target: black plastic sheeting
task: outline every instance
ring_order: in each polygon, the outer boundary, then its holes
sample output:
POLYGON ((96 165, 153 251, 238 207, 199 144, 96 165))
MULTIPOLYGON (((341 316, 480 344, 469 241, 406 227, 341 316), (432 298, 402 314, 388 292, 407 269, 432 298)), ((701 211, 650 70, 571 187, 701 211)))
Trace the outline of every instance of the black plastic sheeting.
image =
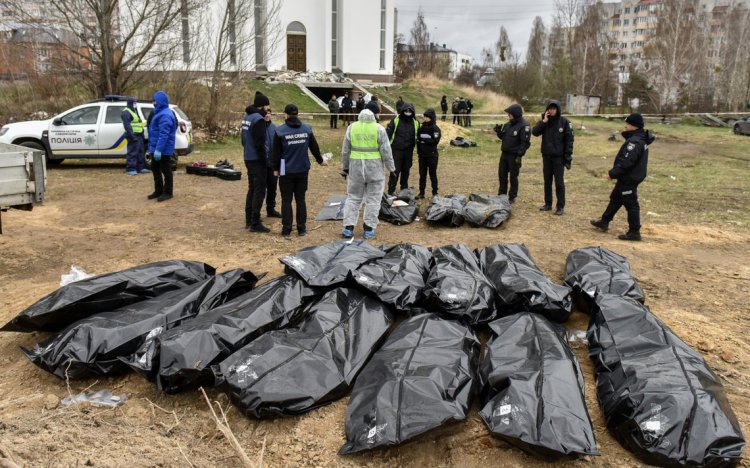
POLYGON ((316 215, 315 220, 319 221, 330 220, 343 220, 343 211, 347 195, 331 195, 326 201, 318 214, 316 215))
POLYGON ((371 293, 380 300, 399 311, 408 311, 421 301, 426 283, 426 279, 429 272, 432 255, 429 249, 418 245, 410 244, 400 244, 387 248, 384 258, 374 259, 359 267, 352 275, 353 281, 361 288, 371 293))
POLYGON ((338 288, 327 293, 308 309, 308 316, 299 327, 269 332, 247 345, 213 368, 219 385, 244 414, 260 418, 301 414, 345 396, 359 371, 381 343, 393 320, 391 312, 380 302, 354 289, 338 288))
POLYGON ((339 452, 343 455, 382 446, 397 445, 451 421, 466 420, 475 390, 477 363, 479 354, 479 341, 471 330, 458 322, 441 319, 432 314, 421 314, 400 323, 362 371, 354 386, 346 415, 346 443, 339 452))
POLYGON ((418 215, 419 210, 419 206, 409 195, 400 195, 394 198, 384 194, 381 201, 381 205, 379 213, 379 220, 396 225, 405 225, 414 222, 418 215), (408 204, 405 206, 393 206, 392 201, 400 201, 408 204))
POLYGON ((369 260, 381 258, 385 255, 383 251, 372 246, 364 241, 339 241, 306 248, 299 251, 293 256, 284 256, 279 259, 286 266, 286 273, 295 272, 311 286, 316 287, 329 287, 334 286, 345 281, 350 273, 369 260))
POLYGON ((609 429, 623 446, 647 463, 662 466, 731 466, 739 461, 745 442, 738 421, 730 406, 719 378, 712 372, 702 356, 689 347, 643 305, 633 299, 615 295, 601 294, 596 297, 596 306, 588 328, 589 354, 595 365, 598 397, 609 429))
POLYGON ((480 415, 493 434, 528 452, 550 459, 598 454, 593 427, 585 404, 583 378, 579 365, 564 336, 564 328, 537 314, 525 312, 496 320, 490 324, 493 335, 485 347, 485 356, 479 371, 483 406, 480 415))
POLYGON ((627 259, 603 247, 588 247, 572 251, 567 257, 564 282, 572 288, 576 299, 576 306, 589 313, 594 305, 594 300, 597 293, 626 296, 642 303, 645 302, 645 293, 633 276, 627 259))
POLYGON ((179 260, 152 263, 89 278, 66 285, 49 294, 32 305, 2 327, 1 331, 25 332, 40 331, 56 332, 77 321, 98 313, 111 311, 118 308, 152 298, 162 294, 209 278, 215 274, 215 268, 203 263, 179 260))
POLYGON ((474 253, 465 245, 459 244, 433 248, 433 263, 426 283, 424 305, 427 310, 437 312, 445 318, 458 319, 472 325, 487 323, 497 318, 495 299, 495 290, 490 280, 486 278, 474 253))
POLYGON ((470 194, 468 202, 464 206, 463 212, 466 222, 475 227, 496 228, 500 227, 511 215, 512 209, 507 195, 486 195, 470 194))
POLYGON ((437 195, 432 197, 431 201, 426 210, 425 218, 428 222, 443 225, 449 227, 460 227, 465 222, 464 213, 464 206, 466 202, 466 197, 462 195, 457 195, 453 194, 445 197, 437 195))
POLYGON ((268 331, 286 328, 302 320, 305 301, 317 294, 296 276, 287 275, 269 281, 243 295, 162 334, 145 342, 127 363, 130 367, 154 381, 159 389, 168 393, 174 393, 201 385, 213 385, 213 375, 210 366, 218 364, 240 348, 268 331))
POLYGON ((500 315, 506 315, 521 311, 527 311, 541 314, 556 322, 562 323, 568 320, 572 310, 571 291, 569 287, 557 284, 552 281, 538 268, 526 247, 522 244, 500 244, 493 246, 488 246, 479 252, 480 263, 486 276, 493 284, 497 294, 497 307, 500 315))
POLYGON ((128 368, 120 359, 127 358, 139 349, 143 342, 153 337, 252 289, 258 279, 253 273, 238 269, 223 273, 189 286, 169 292, 152 299, 129 305, 113 311, 94 315, 73 324, 58 334, 36 345, 32 350, 22 349, 25 355, 36 365, 62 379, 77 379, 100 375, 120 374, 128 368))

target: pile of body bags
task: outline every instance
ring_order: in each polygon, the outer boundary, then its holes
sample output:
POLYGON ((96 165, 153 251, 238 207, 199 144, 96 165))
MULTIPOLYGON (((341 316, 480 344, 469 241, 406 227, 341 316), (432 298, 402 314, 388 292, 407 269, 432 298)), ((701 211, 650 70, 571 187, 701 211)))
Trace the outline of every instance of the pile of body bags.
POLYGON ((168 260, 74 282, 42 298, 3 327, 2 331, 47 331, 55 334, 23 353, 35 364, 64 380, 137 371, 167 394, 205 386, 218 386, 244 414, 258 418, 301 414, 351 394, 345 423, 346 441, 340 452, 346 454, 400 444, 445 424, 465 419, 476 398, 482 419, 492 434, 546 460, 599 454, 584 397, 583 375, 562 327, 575 304, 591 316, 587 339, 595 368, 597 393, 609 430, 628 449, 646 463, 679 466, 736 464, 745 441, 721 384, 700 355, 685 344, 644 305, 644 295, 625 258, 599 246, 575 250, 568 256, 563 286, 548 279, 537 266, 525 245, 499 244, 474 251, 461 244, 430 248, 409 244, 375 247, 363 241, 341 241, 303 249, 281 259, 287 274, 258 284, 264 275, 238 269, 217 274, 211 266, 196 262, 168 260), (480 336, 488 337, 481 353, 480 336))

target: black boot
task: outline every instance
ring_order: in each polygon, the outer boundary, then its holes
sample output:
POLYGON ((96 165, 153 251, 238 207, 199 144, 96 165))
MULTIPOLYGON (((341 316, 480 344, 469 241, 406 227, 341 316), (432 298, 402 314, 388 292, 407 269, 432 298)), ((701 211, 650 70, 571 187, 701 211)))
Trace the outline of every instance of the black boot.
POLYGON ((592 220, 590 221, 591 225, 600 230, 604 232, 608 231, 609 223, 604 221, 600 219, 597 220, 592 220))
POLYGON ((546 205, 546 204, 539 208, 539 211, 551 211, 552 209, 551 205, 546 205))
POLYGON ((635 231, 629 230, 627 233, 619 235, 618 237, 620 240, 631 241, 641 241, 642 239, 641 235, 639 231, 635 231))

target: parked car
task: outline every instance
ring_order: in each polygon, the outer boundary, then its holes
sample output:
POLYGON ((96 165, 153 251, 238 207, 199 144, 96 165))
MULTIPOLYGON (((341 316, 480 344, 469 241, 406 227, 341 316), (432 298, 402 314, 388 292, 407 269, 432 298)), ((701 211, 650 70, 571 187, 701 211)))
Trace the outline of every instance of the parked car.
MULTIPOLYGON (((8 124, 0 128, 0 143, 16 144, 45 152, 48 165, 56 165, 62 163, 64 159, 115 158, 125 158, 127 146, 121 114, 126 105, 126 96, 106 96, 68 110, 46 120, 20 122, 8 124)), ((170 105, 177 121, 174 166, 178 156, 190 154, 193 150, 192 137, 192 124, 184 112, 177 105, 170 105)), ((137 100, 136 110, 145 123, 153 110, 153 103, 149 100, 137 100)), ((148 138, 147 128, 144 136, 148 138)))
POLYGON ((741 135, 750 135, 750 117, 743 120, 739 120, 734 124, 733 129, 734 134, 741 135))

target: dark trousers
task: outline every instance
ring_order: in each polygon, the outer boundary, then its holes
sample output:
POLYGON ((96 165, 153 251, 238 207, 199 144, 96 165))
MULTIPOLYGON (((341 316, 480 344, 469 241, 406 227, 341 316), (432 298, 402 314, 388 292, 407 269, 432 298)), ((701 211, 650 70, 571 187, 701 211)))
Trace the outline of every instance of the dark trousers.
POLYGON ((276 201, 278 182, 278 177, 274 175, 273 168, 267 166, 266 185, 266 210, 267 214, 274 212, 276 208, 276 201))
POLYGON ((472 126, 471 113, 470 111, 466 113, 465 120, 465 124, 467 127, 471 127, 472 126))
POLYGON ((159 161, 152 159, 152 173, 154 181, 154 193, 161 195, 164 194, 173 195, 173 177, 171 165, 172 155, 168 156, 162 155, 159 161))
POLYGON ((267 173, 267 166, 265 162, 257 161, 245 161, 245 165, 247 170, 248 190, 246 197, 245 212, 245 221, 246 227, 255 226, 261 224, 260 214, 262 205, 266 195, 267 173))
POLYGON ((336 114, 332 114, 330 117, 330 128, 337 128, 338 117, 336 114))
POLYGON ((434 156, 432 157, 418 157, 419 167, 419 194, 424 194, 425 192, 428 172, 429 174, 433 195, 438 195, 438 180, 437 176, 438 156, 434 156))
POLYGON ((545 205, 552 206, 552 184, 554 178, 555 192, 557 200, 556 208, 565 208, 564 161, 562 157, 555 157, 543 155, 544 196, 545 205))
POLYGON ((296 201, 296 222, 298 232, 306 232, 306 226, 307 214, 305 196, 308 186, 308 172, 288 174, 279 177, 279 187, 281 194, 282 234, 289 234, 292 230, 293 215, 292 200, 296 201))
POLYGON ((499 165, 499 187, 498 194, 503 195, 507 194, 510 200, 517 198, 518 193, 518 178, 520 171, 520 167, 516 162, 516 155, 502 152, 499 165), (508 178, 510 181, 510 190, 508 193, 508 178))
POLYGON ((640 208, 638 200, 637 185, 622 184, 618 182, 610 195, 610 201, 601 219, 607 223, 611 222, 618 211, 623 206, 626 208, 629 227, 629 231, 639 232, 641 227, 640 220, 640 208))
POLYGON ((403 190, 408 188, 408 181, 410 173, 410 170, 413 164, 413 150, 392 150, 395 167, 395 172, 389 176, 388 187, 388 193, 391 194, 395 192, 396 186, 400 177, 400 189, 403 190))
POLYGON ((126 171, 139 171, 145 168, 145 154, 143 133, 139 134, 134 134, 133 138, 127 140, 126 167, 126 171))
POLYGON ((446 120, 446 116, 447 110, 442 110, 442 115, 441 120, 444 121, 446 120))

